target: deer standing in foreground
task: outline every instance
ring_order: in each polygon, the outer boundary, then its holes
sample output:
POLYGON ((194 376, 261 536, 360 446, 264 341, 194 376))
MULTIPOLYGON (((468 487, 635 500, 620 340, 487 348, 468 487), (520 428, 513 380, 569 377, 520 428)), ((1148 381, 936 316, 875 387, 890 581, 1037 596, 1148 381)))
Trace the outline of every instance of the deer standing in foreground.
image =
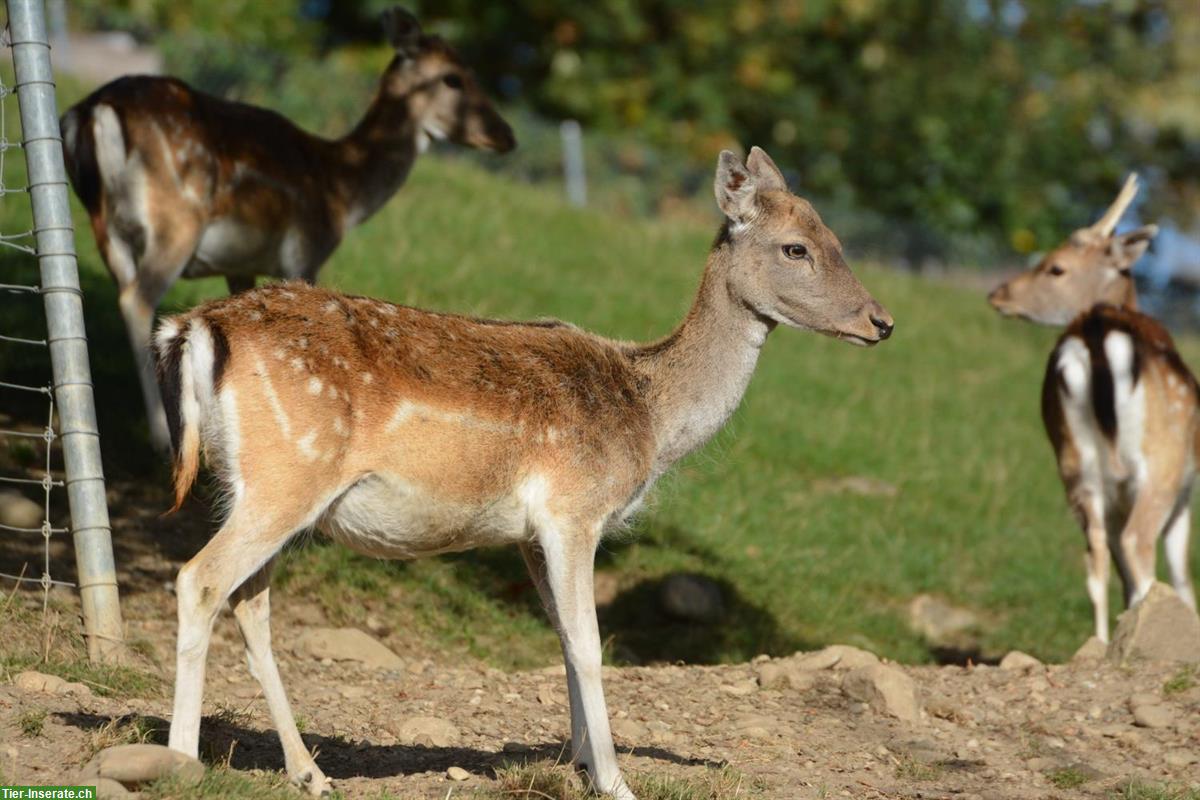
POLYGON ((1110 551, 1122 580, 1126 607, 1143 599, 1155 579, 1157 541, 1162 536, 1171 583, 1183 600, 1194 609, 1196 602, 1189 574, 1190 498, 1195 475, 1200 407, 1197 382, 1180 357, 1167 330, 1154 319, 1138 311, 1132 269, 1158 230, 1151 224, 1117 236, 1116 224, 1137 193, 1136 175, 1131 175, 1113 204, 1096 224, 1079 230, 1032 269, 993 290, 988 300, 999 312, 1047 325, 1068 326, 1050 355, 1042 390, 1042 415, 1070 505, 1087 537, 1087 586, 1095 617, 1095 635, 1103 642, 1109 641, 1108 586, 1110 551))
POLYGON ((604 532, 632 515, 650 486, 678 459, 703 444, 723 426, 743 396, 767 336, 777 324, 812 330, 865 346, 889 337, 894 323, 845 265, 839 242, 807 202, 789 193, 779 169, 756 147, 744 164, 730 152, 721 153, 714 183, 718 204, 728 219, 711 252, 693 307, 673 334, 650 344, 609 340, 558 322, 508 323, 429 312, 298 284, 276 284, 213 302, 163 321, 156 336, 160 380, 176 453, 176 509, 195 480, 201 451, 228 494, 229 516, 210 542, 180 570, 176 585, 179 625, 171 748, 196 755, 207 649, 215 616, 228 597, 242 631, 252 669, 262 685, 292 779, 318 796, 330 786, 301 741, 270 649, 268 594, 272 563, 288 539, 311 526, 361 553, 400 560, 507 543, 519 547, 562 644, 566 664, 574 761, 597 789, 626 800, 633 797, 618 769, 601 682, 601 646, 593 590, 593 556, 604 532))
POLYGON ((70 182, 89 213, 99 251, 119 287, 119 302, 139 371, 153 445, 164 451, 170 443, 154 375, 151 335, 155 309, 176 279, 225 275, 231 294, 253 287, 257 274, 311 281, 349 229, 371 216, 399 189, 428 140, 445 138, 475 148, 506 152, 515 147, 515 137, 454 51, 440 38, 423 34, 415 17, 395 7, 383 15, 384 30, 396 54, 382 76, 376 95, 358 126, 342 138, 331 141, 309 134, 275 112, 210 96, 170 77, 130 76, 109 83, 66 112, 60 121, 70 182))

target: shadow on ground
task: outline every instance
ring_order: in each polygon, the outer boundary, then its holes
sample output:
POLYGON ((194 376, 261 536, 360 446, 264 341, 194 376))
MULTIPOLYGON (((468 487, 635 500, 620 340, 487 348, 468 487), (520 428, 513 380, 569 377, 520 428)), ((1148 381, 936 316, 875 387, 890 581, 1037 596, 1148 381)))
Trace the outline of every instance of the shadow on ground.
MULTIPOLYGON (((570 741, 508 742, 501 753, 464 747, 442 747, 419 745, 384 745, 307 733, 302 738, 310 752, 316 752, 318 765, 327 776, 335 780, 359 777, 375 779, 444 771, 455 765, 475 774, 492 777, 499 768, 509 765, 543 761, 569 761, 570 741)), ((285 770, 282 748, 275 731, 254 729, 219 718, 204 717, 201 728, 201 756, 210 764, 227 762, 236 770, 285 770)), ((64 724, 91 731, 137 722, 142 730, 153 729, 149 742, 166 745, 170 723, 158 717, 134 715, 119 718, 83 713, 57 713, 56 717, 64 724)), ((633 747, 632 755, 685 766, 722 767, 720 762, 684 757, 662 747, 633 747)))

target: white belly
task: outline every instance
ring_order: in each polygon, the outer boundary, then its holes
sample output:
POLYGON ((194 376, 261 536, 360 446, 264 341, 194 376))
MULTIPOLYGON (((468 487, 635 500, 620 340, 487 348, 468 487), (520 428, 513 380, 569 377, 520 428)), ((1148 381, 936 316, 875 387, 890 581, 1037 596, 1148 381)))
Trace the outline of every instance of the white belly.
POLYGON ((408 559, 493 545, 509 544, 528 539, 530 532, 528 503, 518 495, 504 496, 483 504, 449 501, 391 475, 373 474, 362 479, 331 504, 318 521, 317 528, 335 540, 358 552, 381 558, 408 559))

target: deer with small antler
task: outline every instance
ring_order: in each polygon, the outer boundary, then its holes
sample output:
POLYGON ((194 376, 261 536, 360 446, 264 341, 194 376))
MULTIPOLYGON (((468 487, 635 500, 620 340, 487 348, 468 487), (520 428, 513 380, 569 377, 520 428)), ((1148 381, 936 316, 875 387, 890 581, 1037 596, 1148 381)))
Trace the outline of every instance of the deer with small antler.
POLYGON ((846 266, 839 242, 807 202, 791 194, 771 158, 755 147, 744 164, 730 152, 721 153, 715 179, 716 200, 728 219, 714 245, 691 311, 671 335, 646 345, 614 341, 559 322, 511 323, 434 313, 299 284, 275 284, 213 302, 162 322, 156 338, 160 377, 176 453, 176 502, 181 504, 195 478, 202 452, 228 495, 229 517, 207 545, 180 570, 176 584, 179 626, 171 748, 197 753, 206 656, 214 618, 228 597, 243 634, 253 672, 261 682, 292 779, 320 796, 330 785, 300 739, 272 654, 269 629, 269 575, 277 554, 295 534, 312 526, 358 552, 400 560, 505 543, 519 547, 561 641, 566 664, 573 758, 595 787, 622 800, 634 798, 619 771, 601 682, 601 647, 593 585, 594 555, 604 533, 632 515, 651 486, 672 464, 716 434, 738 406, 769 334, 778 324, 820 332, 859 345, 872 345, 890 336, 894 322, 846 266))
POLYGON ((988 298, 997 311, 1047 325, 1067 326, 1051 354, 1043 381, 1042 414, 1068 500, 1087 538, 1087 586, 1095 617, 1095 635, 1104 642, 1109 640, 1108 591, 1110 552, 1122 581, 1126 607, 1143 599, 1155 579, 1157 542, 1162 537, 1171 582, 1182 599, 1194 609, 1196 604, 1189 573, 1190 501, 1200 443, 1200 396, 1196 382, 1161 323, 1138 311, 1132 269, 1158 230, 1151 224, 1120 235, 1115 232, 1117 223, 1138 192, 1136 175, 1130 175, 1114 203, 1095 224, 1077 231, 1033 268, 995 289, 988 298))
POLYGON ((170 77, 128 76, 109 83, 67 111, 60 121, 69 180, 88 212, 100 253, 119 287, 119 304, 138 366, 153 445, 165 451, 170 441, 154 375, 151 336, 155 308, 176 279, 224 275, 232 293, 253 287, 257 275, 312 281, 348 231, 378 210, 404 184, 417 156, 432 139, 448 139, 466 146, 503 153, 515 148, 515 137, 452 48, 438 37, 424 34, 415 16, 395 7, 383 15, 384 30, 396 54, 382 75, 377 93, 359 124, 341 139, 329 140, 307 133, 274 111, 212 97, 170 77))

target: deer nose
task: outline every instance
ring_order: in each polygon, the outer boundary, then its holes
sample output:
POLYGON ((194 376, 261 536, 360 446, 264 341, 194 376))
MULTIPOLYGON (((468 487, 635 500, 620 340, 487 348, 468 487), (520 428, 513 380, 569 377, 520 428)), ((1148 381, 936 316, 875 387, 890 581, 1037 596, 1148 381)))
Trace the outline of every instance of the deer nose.
POLYGON ((872 314, 870 317, 871 323, 875 326, 879 333, 879 340, 888 339, 894 330, 894 322, 889 319, 884 319, 879 316, 872 314))

